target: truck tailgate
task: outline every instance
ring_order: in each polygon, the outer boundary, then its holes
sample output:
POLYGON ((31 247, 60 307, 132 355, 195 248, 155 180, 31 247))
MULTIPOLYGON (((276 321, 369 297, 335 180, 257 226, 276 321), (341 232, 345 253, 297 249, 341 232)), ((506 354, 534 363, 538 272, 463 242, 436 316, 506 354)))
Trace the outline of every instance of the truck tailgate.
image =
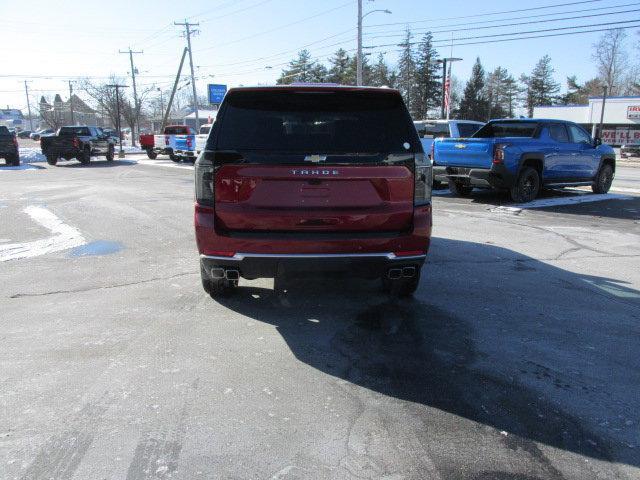
POLYGON ((493 158, 494 140, 485 138, 454 138, 450 139, 440 139, 435 141, 434 154, 434 161, 436 165, 484 168, 490 168, 492 164, 493 158))

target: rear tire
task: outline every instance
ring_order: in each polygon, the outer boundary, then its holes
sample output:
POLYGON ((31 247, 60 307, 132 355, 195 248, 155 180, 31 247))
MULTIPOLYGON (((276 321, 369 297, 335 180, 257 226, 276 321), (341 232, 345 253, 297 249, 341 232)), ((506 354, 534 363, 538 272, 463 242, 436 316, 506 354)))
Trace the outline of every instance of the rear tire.
POLYGON ((415 276, 411 278, 405 279, 391 280, 385 275, 382 280, 384 289, 386 293, 392 296, 403 297, 409 297, 413 295, 417 289, 420 281, 421 269, 418 268, 415 276))
POLYGON ((171 160, 176 163, 179 163, 181 159, 176 155, 172 153, 168 155, 170 159, 171 160))
POLYGON ((604 194, 608 193, 612 183, 613 179, 613 167, 609 164, 603 164, 597 174, 592 185, 592 189, 593 193, 598 194, 604 194))
POLYGON ((517 203, 527 203, 535 199, 538 195, 540 191, 540 184, 541 186, 540 178, 538 171, 530 167, 524 167, 519 175, 515 185, 510 190, 510 195, 512 200, 517 203))
POLYGON ((19 154, 16 153, 15 155, 8 157, 7 157, 6 161, 7 165, 15 166, 19 166, 20 164, 20 159, 19 154))
POLYGON ((473 190, 473 185, 466 185, 458 181, 452 180, 448 180, 448 187, 451 193, 456 196, 466 197, 470 196, 473 190))
POLYGON ((154 160, 157 158, 157 153, 155 152, 151 149, 147 149, 146 153, 147 153, 148 158, 154 160))
POLYGON ((50 165, 54 166, 57 164, 58 158, 54 155, 48 155, 46 156, 47 160, 47 163, 50 165))
POLYGON ((84 165, 85 165, 89 164, 90 160, 90 153, 85 150, 76 157, 79 162, 84 165))
POLYGON ((108 162, 112 162, 114 160, 115 156, 115 149, 113 145, 110 145, 108 148, 107 154, 106 155, 106 159, 108 162))
POLYGON ((238 285, 238 281, 234 281, 223 279, 211 279, 201 263, 201 279, 203 288, 208 295, 213 298, 220 297, 226 297, 232 294, 238 285))

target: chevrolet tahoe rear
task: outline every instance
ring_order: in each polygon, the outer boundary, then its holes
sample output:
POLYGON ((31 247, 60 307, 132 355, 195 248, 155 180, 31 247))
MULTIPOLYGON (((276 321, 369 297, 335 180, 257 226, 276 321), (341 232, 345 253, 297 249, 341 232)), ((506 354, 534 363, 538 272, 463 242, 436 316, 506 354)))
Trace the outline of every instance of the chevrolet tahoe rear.
POLYGON ((431 169, 403 100, 396 90, 376 88, 317 85, 231 89, 226 96, 203 151, 196 162, 195 175, 196 190, 195 227, 204 289, 213 296, 224 293, 237 286, 239 279, 271 278, 295 272, 342 272, 352 276, 381 278, 387 289, 400 294, 411 294, 418 286, 421 269, 428 251, 431 229, 431 169))

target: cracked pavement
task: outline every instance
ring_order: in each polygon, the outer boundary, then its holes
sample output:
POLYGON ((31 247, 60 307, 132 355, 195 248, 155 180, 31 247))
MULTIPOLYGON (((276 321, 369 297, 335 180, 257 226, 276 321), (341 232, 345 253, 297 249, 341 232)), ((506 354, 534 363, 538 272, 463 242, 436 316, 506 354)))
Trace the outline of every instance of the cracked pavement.
MULTIPOLYGON (((71 164, 31 171, 0 171, 0 242, 33 241, 43 234, 22 212, 28 205, 43 206, 81 233, 88 243, 80 252, 71 250, 0 263, 0 479, 386 478, 391 479, 539 480, 640 479, 640 197, 511 213, 492 210, 508 201, 504 195, 483 191, 468 199, 434 196, 434 237, 420 287, 414 300, 395 300, 382 294, 377 282, 310 276, 277 280, 242 281, 238 295, 215 302, 202 292, 192 225, 192 170, 122 162, 94 162, 87 167, 71 164)), ((623 172, 629 186, 640 176, 640 168, 623 172)))

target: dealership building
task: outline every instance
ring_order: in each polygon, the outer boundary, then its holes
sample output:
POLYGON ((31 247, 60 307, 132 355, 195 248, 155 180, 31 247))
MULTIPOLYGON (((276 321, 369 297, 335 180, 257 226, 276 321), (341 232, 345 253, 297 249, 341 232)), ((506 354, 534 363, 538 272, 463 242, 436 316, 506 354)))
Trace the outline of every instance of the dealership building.
MULTIPOLYGON (((640 144, 640 96, 628 96, 626 97, 607 97, 605 102, 602 139, 604 143, 617 146, 633 143, 640 144)), ((572 121, 581 125, 589 131, 594 137, 600 121, 603 101, 602 97, 590 97, 587 105, 559 105, 534 107, 533 118, 540 118, 572 121)))

